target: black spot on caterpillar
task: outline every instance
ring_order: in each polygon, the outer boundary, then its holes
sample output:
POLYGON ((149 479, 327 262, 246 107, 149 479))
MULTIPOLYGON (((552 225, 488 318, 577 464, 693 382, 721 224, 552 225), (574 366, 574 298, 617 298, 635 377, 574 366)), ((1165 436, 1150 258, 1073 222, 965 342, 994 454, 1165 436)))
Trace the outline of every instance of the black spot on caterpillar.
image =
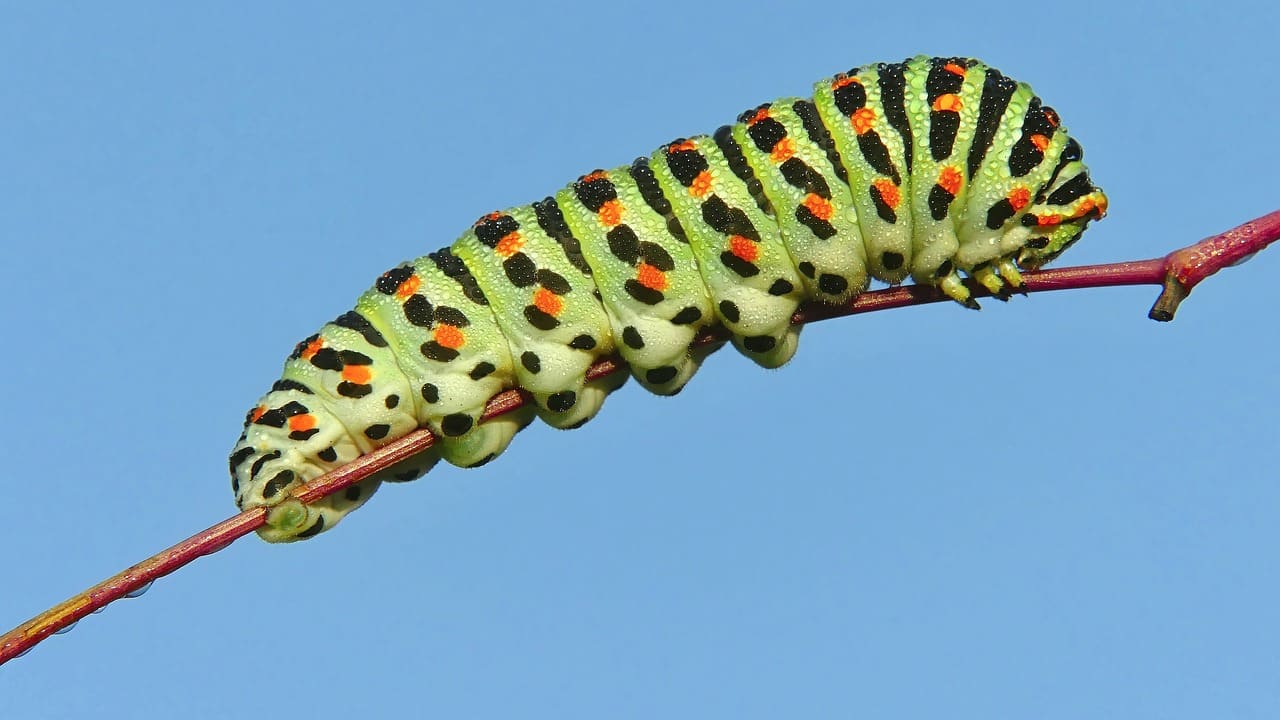
POLYGON ((796 351, 799 330, 788 322, 801 301, 843 303, 877 281, 933 284, 958 302, 972 304, 962 274, 998 293, 1021 282, 1019 268, 1035 268, 1061 254, 1106 207, 1106 197, 1089 179, 1079 146, 1029 88, 970 58, 921 58, 857 68, 816 83, 813 98, 785 98, 753 108, 714 134, 678 139, 627 166, 591 172, 543 201, 486 214, 450 246, 385 272, 351 310, 296 346, 281 379, 250 413, 230 460, 236 501, 242 509, 280 503, 291 488, 425 425, 441 439, 430 451, 309 506, 283 505, 259 534, 271 541, 296 540, 327 530, 370 497, 381 482, 416 479, 442 458, 461 467, 479 466, 499 455, 535 414, 553 426, 572 429, 593 418, 624 374, 586 382, 586 370, 598 359, 618 352, 641 384, 656 394, 675 394, 688 382, 710 349, 690 350, 690 341, 706 325, 723 324, 742 353, 765 368, 783 365, 796 351), (479 423, 486 402, 492 395, 516 385, 530 391, 536 407, 479 423))

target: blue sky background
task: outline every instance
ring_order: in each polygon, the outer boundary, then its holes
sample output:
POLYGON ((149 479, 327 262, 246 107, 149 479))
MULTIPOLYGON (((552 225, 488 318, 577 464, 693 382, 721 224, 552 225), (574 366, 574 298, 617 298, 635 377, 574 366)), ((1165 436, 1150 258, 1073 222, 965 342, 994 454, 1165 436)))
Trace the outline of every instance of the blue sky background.
MULTIPOLYGON (((414 484, 388 487, 337 531, 291 547, 246 539, 159 582, 143 599, 117 604, 0 669, 0 715, 6 718, 302 716, 542 717, 1269 718, 1280 716, 1280 367, 1275 319, 1280 249, 1203 284, 1170 325, 1145 319, 1155 289, 1111 289, 988 302, 981 314, 941 305, 828 322, 807 329, 793 364, 768 373, 729 352, 715 356, 681 397, 659 400, 633 385, 614 395, 597 421, 571 434, 533 426, 497 462, 474 472, 442 467, 414 484)), ((0 392, 0 624, 5 628, 233 512, 225 461, 245 411, 272 382, 292 344, 344 309, 388 266, 447 244, 481 213, 543 197, 589 169, 619 165, 677 136, 710 131, 745 109, 852 66, 922 53, 974 55, 1035 86, 1080 140, 1113 212, 1063 258, 1071 265, 1155 256, 1279 207, 1274 9, 1259 4, 983 3, 778 4, 650 2, 480 7, 374 3, 355 11, 308 3, 175 8, 166 3, 0 3, 0 293, 6 312, 0 392)))

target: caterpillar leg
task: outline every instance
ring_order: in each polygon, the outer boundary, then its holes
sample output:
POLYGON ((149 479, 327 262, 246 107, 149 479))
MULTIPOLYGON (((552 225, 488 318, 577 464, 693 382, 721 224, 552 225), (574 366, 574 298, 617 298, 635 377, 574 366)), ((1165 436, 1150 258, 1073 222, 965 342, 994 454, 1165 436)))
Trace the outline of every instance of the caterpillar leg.
POLYGON ((580 427, 597 415, 609 394, 624 385, 629 376, 619 372, 595 380, 577 384, 568 389, 552 393, 531 393, 537 405, 537 415, 547 424, 560 429, 571 429, 580 427))
POLYGON ((793 357, 798 347, 798 341, 801 326, 790 326, 777 335, 732 336, 731 340, 734 346, 744 355, 760 366, 769 369, 781 367, 793 357))
POLYGON ((947 296, 966 307, 973 309, 980 309, 980 307, 967 288, 963 283, 962 279, 956 271, 952 270, 938 281, 937 285, 947 296))
POLYGON ((1023 288, 1025 284, 1021 274, 1012 258, 1004 257, 998 260, 996 264, 996 271, 1004 281, 1012 288, 1023 288))
POLYGON ((657 395, 672 396, 678 394, 697 371, 706 357, 723 346, 722 342, 687 349, 677 360, 655 367, 645 367, 632 364, 632 373, 647 390, 657 395))
POLYGON ((631 363, 632 374, 645 389, 654 394, 668 396, 674 395, 680 392, 700 367, 700 362, 694 360, 693 356, 687 352, 683 356, 669 363, 659 365, 655 367, 644 367, 635 363, 631 363))
POLYGON ((986 264, 974 269, 970 274, 975 280, 994 295, 999 296, 1005 292, 1005 281, 999 274, 994 266, 990 264, 986 264))
POLYGON ((482 423, 478 421, 482 410, 473 417, 469 415, 448 415, 438 427, 435 423, 428 424, 437 436, 437 445, 441 458, 453 465, 465 468, 479 467, 494 459, 504 451, 518 432, 527 426, 535 416, 534 408, 525 407, 482 423), (462 430, 463 426, 469 427, 460 434, 452 435, 447 433, 462 430))

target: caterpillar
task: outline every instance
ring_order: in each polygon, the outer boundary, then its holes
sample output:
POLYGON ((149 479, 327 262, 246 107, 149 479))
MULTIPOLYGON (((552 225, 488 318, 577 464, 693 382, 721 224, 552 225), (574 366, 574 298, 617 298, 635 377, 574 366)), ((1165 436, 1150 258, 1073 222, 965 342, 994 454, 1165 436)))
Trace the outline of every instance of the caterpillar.
POLYGON ((707 325, 723 325, 740 352, 763 367, 779 367, 795 354, 800 329, 789 322, 800 302, 845 303, 876 281, 933 285, 960 304, 976 306, 962 275, 1001 295, 1021 285, 1020 269, 1036 268, 1058 256, 1106 211, 1106 197, 1090 180, 1080 146, 1029 87, 972 58, 921 57, 860 67, 817 82, 811 98, 783 98, 748 110, 712 134, 678 139, 626 166, 590 172, 542 201, 486 214, 451 245, 390 269, 348 311, 296 345, 280 378, 250 412, 228 463, 239 508, 269 507, 261 537, 274 543, 308 538, 326 530, 368 500, 381 483, 415 480, 442 459, 459 467, 489 463, 536 416, 556 428, 576 428, 597 415, 607 395, 625 383, 625 373, 587 382, 585 372, 598 359, 619 353, 640 385, 659 395, 677 394, 720 343, 691 349, 692 338, 707 325), (292 488, 424 426, 439 438, 433 448, 309 506, 289 497, 292 488), (487 399, 516 385, 531 393, 533 405, 480 424, 487 399))

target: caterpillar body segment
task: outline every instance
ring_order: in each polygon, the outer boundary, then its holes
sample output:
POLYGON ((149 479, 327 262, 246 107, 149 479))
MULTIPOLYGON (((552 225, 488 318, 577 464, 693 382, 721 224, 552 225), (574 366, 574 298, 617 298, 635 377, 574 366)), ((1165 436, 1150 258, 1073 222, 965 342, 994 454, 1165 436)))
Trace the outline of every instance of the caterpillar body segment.
POLYGON ((889 283, 900 283, 909 275, 912 244, 912 217, 909 211, 910 175, 913 135, 906 111, 906 63, 853 69, 814 86, 814 103, 825 126, 831 134, 837 152, 843 164, 862 235, 868 270, 871 276, 889 283))
POLYGON ((348 311, 296 346, 276 384, 249 414, 230 459, 233 491, 241 509, 268 506, 268 524, 259 534, 271 542, 312 538, 367 501, 380 484, 418 478, 441 459, 465 468, 493 460, 536 415, 555 427, 574 428, 596 416, 607 395, 626 381, 622 373, 587 382, 586 369, 602 358, 619 353, 646 390, 670 396, 683 388, 718 344, 689 349, 692 338, 708 325, 723 325, 742 354, 766 368, 784 364, 797 349, 799 331, 789 320, 802 301, 844 303, 876 281, 932 284, 960 303, 974 304, 961 278, 969 275, 996 294, 1021 285, 1020 269, 1039 267, 1066 250, 1107 207, 1106 196, 1091 183, 1079 144, 1028 87, 971 58, 919 58, 852 69, 816 83, 812 98, 784 98, 752 108, 712 134, 677 139, 629 165, 589 173, 542 201, 487 214, 450 246, 390 269, 348 311), (292 488, 424 426, 439 438, 434 447, 341 492, 305 506, 288 495, 292 488), (534 405, 480 424, 489 397, 514 386, 529 391, 534 405))
POLYGON ((515 369, 511 352, 486 298, 460 258, 446 248, 387 271, 358 301, 356 310, 388 344, 399 367, 408 380, 408 394, 382 397, 383 405, 411 407, 419 426, 429 427, 438 439, 435 447, 442 458, 459 467, 475 467, 501 453, 521 426, 514 419, 478 424, 488 398, 513 384, 515 369))
POLYGON ((746 163, 746 169, 730 166, 751 185, 751 176, 757 179, 782 235, 791 260, 801 276, 805 296, 830 303, 844 303, 867 288, 869 278, 864 245, 845 170, 812 101, 788 97, 743 113, 730 132, 746 163))
POLYGON ((711 137, 701 136, 672 142, 655 152, 651 160, 656 178, 684 226, 718 318, 732 333, 732 342, 743 354, 765 367, 778 367, 790 359, 797 348, 799 329, 789 322, 803 297, 798 271, 791 263, 777 223, 730 168, 722 150, 711 137))
POLYGON ((963 301, 968 299, 953 260, 962 242, 952 205, 962 208, 970 182, 966 158, 976 129, 985 68, 967 60, 942 62, 917 58, 908 63, 909 112, 913 133, 921 140, 913 144, 911 200, 913 236, 911 263, 911 275, 916 282, 940 284, 954 298, 963 301))
POLYGON ((647 162, 638 160, 633 166, 590 173, 555 195, 571 233, 580 239, 584 257, 591 268, 612 328, 620 328, 617 347, 638 381, 653 393, 667 395, 678 392, 695 373, 701 361, 688 351, 696 332, 714 320, 713 310, 693 252, 683 230, 667 203, 647 162))
POLYGON ((458 255, 470 269, 492 303, 493 312, 511 350, 517 382, 534 396, 541 419, 558 428, 576 427, 595 415, 605 399, 600 386, 587 387, 585 371, 598 359, 614 352, 614 338, 609 320, 596 295, 596 287, 577 240, 569 234, 557 205, 551 201, 488 214, 454 244, 458 255))

